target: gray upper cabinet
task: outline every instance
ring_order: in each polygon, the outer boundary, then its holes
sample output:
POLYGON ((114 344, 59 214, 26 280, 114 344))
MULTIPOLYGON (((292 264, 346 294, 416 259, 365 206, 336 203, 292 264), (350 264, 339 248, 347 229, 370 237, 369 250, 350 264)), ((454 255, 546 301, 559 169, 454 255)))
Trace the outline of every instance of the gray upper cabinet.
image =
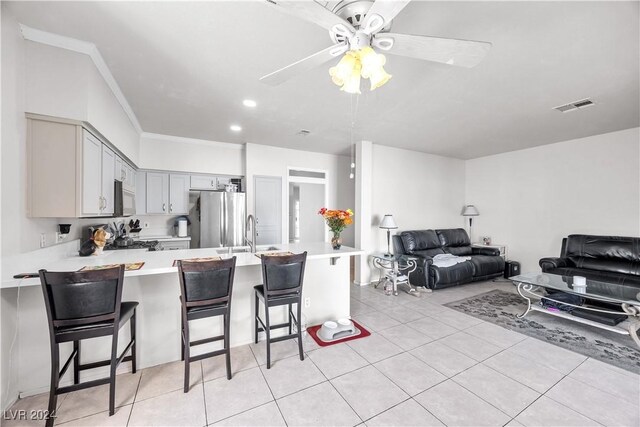
POLYGON ((170 174, 169 205, 169 214, 189 214, 189 198, 190 176, 181 174, 170 174))
POLYGON ((117 164, 127 164, 96 130, 87 123, 74 120, 58 118, 27 113, 27 167, 28 183, 27 187, 28 213, 30 217, 66 218, 83 217, 112 216, 114 211, 114 180, 117 175, 117 164))
POLYGON ((146 214, 168 214, 169 194, 169 175, 165 173, 147 172, 146 175, 146 214))
POLYGON ((190 188, 196 190, 217 190, 217 177, 213 176, 201 175, 191 175, 190 180, 190 188))
POLYGON ((101 214, 106 215, 113 215, 114 211, 114 192, 115 170, 115 163, 116 157, 113 151, 106 146, 102 144, 102 160, 101 179, 102 183, 101 188, 103 203, 103 205, 101 214))
POLYGON ((102 144, 97 138, 86 131, 83 132, 82 155, 82 160, 81 164, 82 172, 81 184, 82 192, 82 216, 97 216, 102 214, 104 203, 102 193, 102 144))

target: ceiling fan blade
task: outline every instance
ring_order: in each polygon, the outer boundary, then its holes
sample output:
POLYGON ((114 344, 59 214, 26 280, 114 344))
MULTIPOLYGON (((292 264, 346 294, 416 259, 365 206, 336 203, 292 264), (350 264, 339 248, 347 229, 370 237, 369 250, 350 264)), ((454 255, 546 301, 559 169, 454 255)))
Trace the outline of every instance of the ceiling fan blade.
POLYGON ((443 63, 456 66, 471 68, 477 65, 486 55, 491 48, 492 44, 488 42, 464 40, 445 38, 391 33, 379 33, 373 41, 374 46, 392 40, 392 46, 387 48, 389 54, 411 57, 419 59, 443 63))
POLYGON ((297 75, 310 70, 325 63, 330 60, 339 56, 348 50, 348 44, 344 43, 338 43, 325 49, 278 70, 262 77, 260 81, 270 85, 276 86, 297 75))
POLYGON ((376 0, 369 10, 366 14, 365 21, 362 27, 365 33, 370 34, 374 34, 385 26, 402 11, 411 0, 376 0), (376 17, 383 18, 380 20, 376 17))
POLYGON ((282 11, 318 25, 330 32, 334 26, 341 24, 353 33, 355 33, 355 29, 349 22, 333 13, 321 5, 311 0, 302 1, 298 0, 266 0, 267 2, 278 6, 282 11))

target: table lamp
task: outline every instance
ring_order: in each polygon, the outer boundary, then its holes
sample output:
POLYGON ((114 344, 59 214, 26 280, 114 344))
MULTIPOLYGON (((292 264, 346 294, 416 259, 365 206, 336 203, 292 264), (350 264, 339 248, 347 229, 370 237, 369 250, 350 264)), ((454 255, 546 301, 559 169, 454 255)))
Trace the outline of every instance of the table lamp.
POLYGON ((387 239, 388 249, 386 254, 383 255, 386 257, 391 257, 393 256, 390 251, 390 229, 397 229, 398 227, 392 215, 386 213, 380 223, 379 228, 387 230, 387 239))
POLYGON ((470 238, 472 241, 472 217, 477 216, 479 216, 479 212, 475 206, 473 205, 466 205, 463 209, 461 216, 469 217, 469 225, 470 229, 469 230, 470 238))

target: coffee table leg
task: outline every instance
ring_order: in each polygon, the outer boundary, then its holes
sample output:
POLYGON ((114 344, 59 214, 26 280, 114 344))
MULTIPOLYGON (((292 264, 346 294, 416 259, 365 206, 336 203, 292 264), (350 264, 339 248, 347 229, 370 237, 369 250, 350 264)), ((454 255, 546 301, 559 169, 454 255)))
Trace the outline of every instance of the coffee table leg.
POLYGON ((526 316, 531 309, 531 298, 522 293, 524 292, 522 291, 527 291, 532 289, 532 285, 521 283, 523 282, 518 282, 517 286, 517 290, 520 296, 523 298, 527 301, 527 308, 525 312, 519 315, 517 315, 518 318, 522 318, 526 316))
POLYGON ((640 330, 640 307, 624 303, 623 302, 622 308, 629 317, 629 326, 628 328, 629 334, 634 341, 639 348, 640 346, 640 339, 638 335, 638 330, 640 330))

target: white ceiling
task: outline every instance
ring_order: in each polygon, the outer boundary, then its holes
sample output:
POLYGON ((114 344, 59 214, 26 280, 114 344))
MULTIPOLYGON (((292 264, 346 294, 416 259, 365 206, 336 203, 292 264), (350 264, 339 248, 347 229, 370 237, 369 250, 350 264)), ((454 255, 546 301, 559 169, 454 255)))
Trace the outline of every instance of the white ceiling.
MULTIPOLYGON (((386 68, 394 79, 374 92, 365 91, 359 96, 354 138, 370 140, 376 143, 465 159, 640 126, 639 2, 524 2, 413 2, 393 21, 393 32, 488 41, 494 45, 486 59, 473 70, 388 55, 386 68), (588 97, 598 105, 563 114, 551 108, 588 97)), ((353 99, 331 83, 326 65, 274 88, 258 82, 259 77, 331 45, 328 33, 320 27, 282 14, 266 1, 224 2, 4 2, 23 25, 95 43, 132 107, 144 131, 186 137, 229 142, 248 142, 339 154, 349 153, 353 99), (259 107, 249 110, 241 104, 244 98, 256 99, 259 107), (244 126, 239 135, 228 130, 232 122, 244 126), (307 137, 296 135, 301 128, 312 131, 307 137)))

